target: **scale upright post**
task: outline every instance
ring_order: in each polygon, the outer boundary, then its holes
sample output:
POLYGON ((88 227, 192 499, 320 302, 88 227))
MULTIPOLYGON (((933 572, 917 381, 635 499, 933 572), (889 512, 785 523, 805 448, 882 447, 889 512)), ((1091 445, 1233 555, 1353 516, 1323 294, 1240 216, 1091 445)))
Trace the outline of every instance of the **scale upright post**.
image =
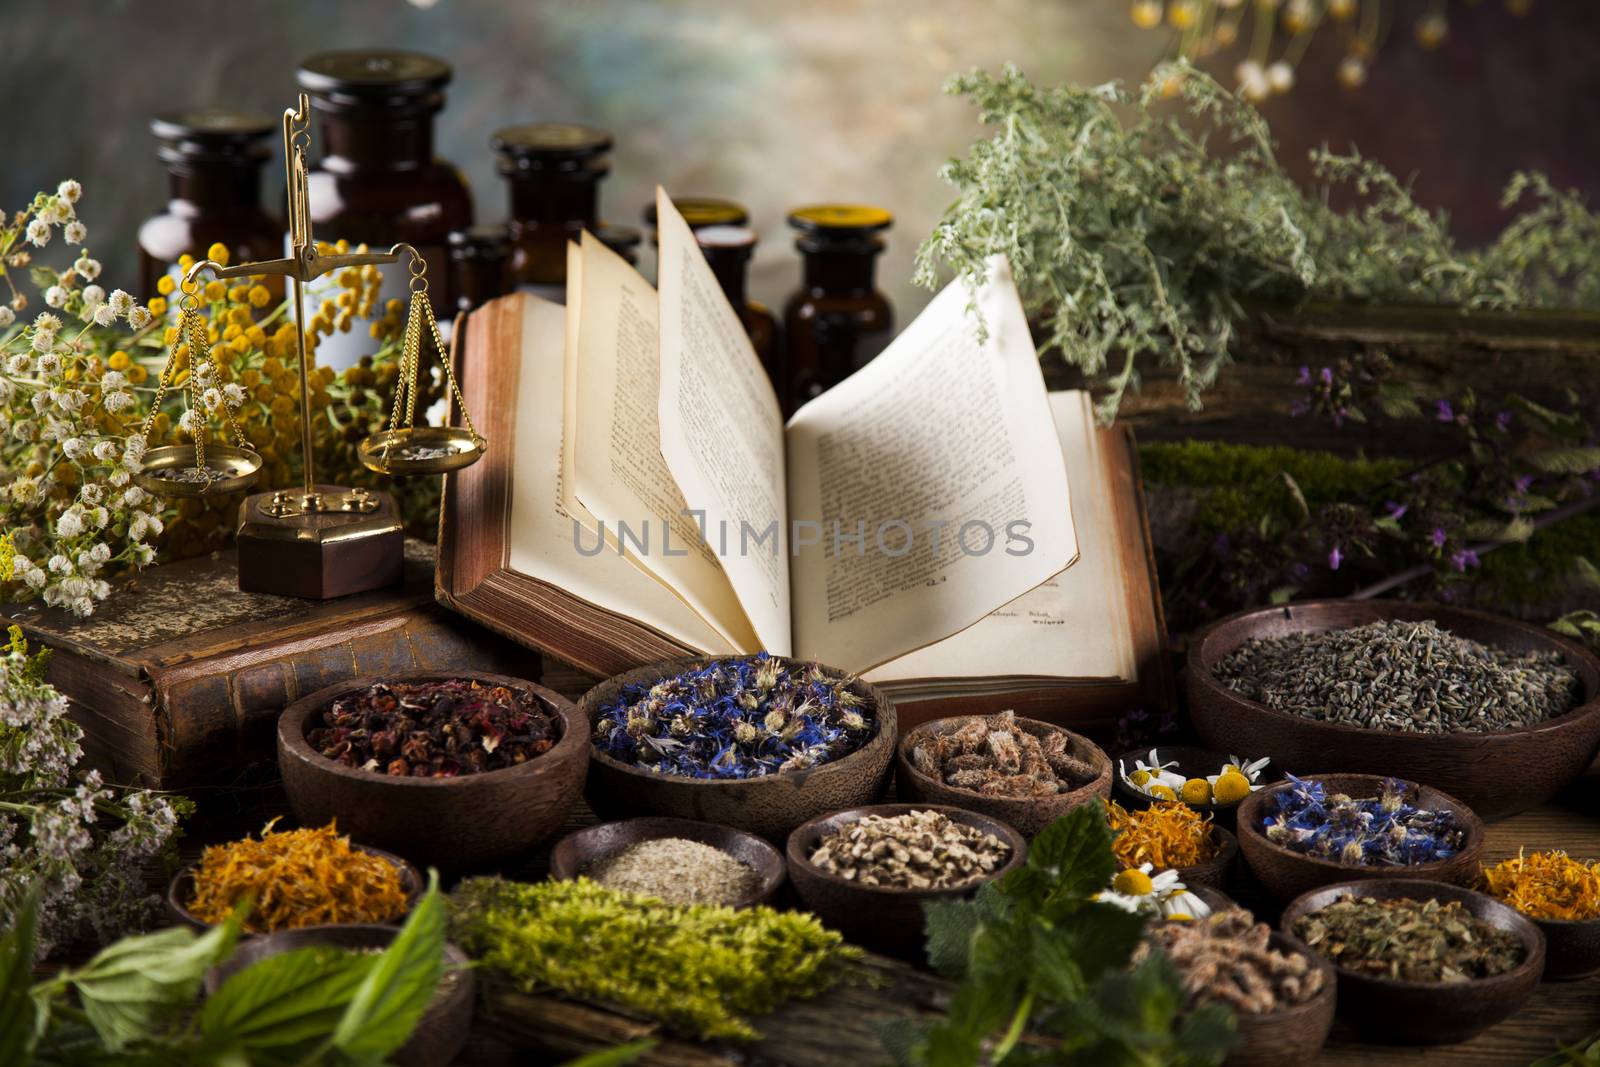
POLYGON ((347 267, 398 262, 403 245, 387 251, 324 256, 312 236, 308 197, 306 150, 309 144, 309 99, 303 92, 296 108, 284 111, 282 128, 287 184, 290 257, 225 267, 208 260, 195 264, 186 275, 187 286, 204 270, 221 279, 268 274, 285 276, 293 303, 300 372, 301 451, 304 471, 300 491, 279 490, 249 495, 240 506, 237 534, 240 589, 249 591, 323 599, 395 584, 401 577, 403 562, 403 527, 394 498, 388 493, 316 484, 309 377, 311 366, 304 338, 306 318, 303 286, 332 271, 347 267))

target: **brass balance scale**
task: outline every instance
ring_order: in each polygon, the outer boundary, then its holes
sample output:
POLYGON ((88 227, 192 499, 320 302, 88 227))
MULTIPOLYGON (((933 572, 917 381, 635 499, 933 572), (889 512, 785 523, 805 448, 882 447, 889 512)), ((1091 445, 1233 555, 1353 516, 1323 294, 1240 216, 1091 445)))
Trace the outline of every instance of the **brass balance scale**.
MULTIPOLYGON (((223 415, 222 442, 206 443, 206 388, 220 389, 224 378, 198 307, 199 276, 207 271, 217 279, 273 274, 288 278, 296 324, 305 323, 303 286, 330 272, 347 267, 399 262, 402 255, 409 257, 410 299, 393 408, 385 429, 360 441, 357 455, 368 470, 389 475, 433 475, 464 468, 481 458, 486 441, 477 434, 460 392, 428 298, 425 261, 410 244, 396 244, 389 251, 323 255, 311 234, 306 158, 309 145, 309 99, 301 93, 297 108, 284 110, 283 129, 291 255, 284 259, 224 266, 208 259, 195 263, 182 278, 179 327, 142 432, 148 441, 162 401, 178 376, 181 348, 187 344, 190 373, 185 384, 191 442, 148 449, 137 482, 150 492, 169 498, 212 497, 245 489, 256 481, 263 460, 245 437, 226 402, 211 405, 223 415), (414 425, 421 351, 424 340, 433 340, 466 429, 414 425)), ((323 599, 398 583, 403 567, 403 526, 391 493, 315 483, 308 357, 302 325, 295 330, 300 370, 301 449, 304 477, 299 491, 279 490, 249 495, 240 507, 237 531, 239 585, 242 590, 323 599)))

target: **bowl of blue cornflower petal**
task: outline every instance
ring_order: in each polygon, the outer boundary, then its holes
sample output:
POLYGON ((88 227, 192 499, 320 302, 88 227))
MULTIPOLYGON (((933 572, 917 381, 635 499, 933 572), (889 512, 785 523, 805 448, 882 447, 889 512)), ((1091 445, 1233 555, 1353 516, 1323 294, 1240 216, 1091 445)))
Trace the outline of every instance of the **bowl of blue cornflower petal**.
POLYGON ((1476 881, 1483 842, 1483 822, 1461 801, 1428 786, 1376 775, 1332 774, 1305 777, 1287 776, 1285 781, 1253 793, 1239 807, 1236 832, 1245 862, 1267 890, 1280 901, 1287 901, 1319 887, 1350 880, 1396 878, 1468 885, 1476 881))
POLYGON ((762 653, 750 656, 685 658, 665 661, 614 676, 588 691, 577 704, 591 725, 591 762, 586 797, 602 817, 662 815, 723 824, 778 842, 799 825, 819 815, 877 801, 887 787, 897 735, 894 706, 879 690, 847 672, 813 663, 762 653))

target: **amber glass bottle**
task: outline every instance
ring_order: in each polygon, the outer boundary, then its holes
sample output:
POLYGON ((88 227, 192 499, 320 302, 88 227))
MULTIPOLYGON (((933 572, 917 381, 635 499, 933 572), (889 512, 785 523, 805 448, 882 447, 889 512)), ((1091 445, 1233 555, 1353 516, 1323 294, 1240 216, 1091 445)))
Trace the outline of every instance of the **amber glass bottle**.
MULTIPOLYGON (((388 50, 358 50, 321 53, 304 61, 297 72, 299 84, 310 94, 317 121, 312 149, 321 156, 307 176, 313 231, 321 241, 343 240, 385 250, 397 241, 412 244, 427 260, 430 299, 436 316, 447 317, 456 306, 447 251, 448 233, 471 226, 473 217, 470 189, 458 168, 434 155, 434 119, 444 104, 444 88, 453 77, 450 64, 431 56, 388 50)), ((365 328, 332 337, 318 349, 338 367, 351 358, 342 350, 350 346, 358 359, 371 345, 365 328)), ((383 299, 406 296, 407 264, 384 267, 383 299)))
POLYGON ((451 232, 448 241, 457 313, 468 312, 510 291, 509 256, 509 239, 506 227, 502 224, 477 226, 451 232))
POLYGON ((169 174, 170 199, 165 211, 146 220, 139 228, 141 300, 156 295, 156 282, 184 253, 201 258, 212 243, 221 242, 229 248, 232 262, 276 258, 281 254, 283 224, 262 208, 261 180, 263 163, 276 157, 278 122, 268 117, 217 110, 200 110, 156 118, 150 128, 160 142, 158 154, 169 174))
POLYGON ((748 299, 746 289, 748 266, 758 240, 756 233, 747 226, 715 225, 695 229, 697 241, 729 301, 738 313, 755 350, 776 389, 780 386, 778 325, 772 312, 763 305, 748 299))
POLYGON ((803 284, 786 302, 784 314, 784 386, 778 390, 787 414, 834 385, 877 355, 893 336, 893 312, 887 298, 875 288, 875 259, 885 248, 880 234, 892 225, 892 214, 879 208, 856 205, 828 204, 797 209, 787 219, 798 234, 795 245, 803 254, 803 284))
MULTIPOLYGON (((732 226, 741 227, 748 224, 749 214, 744 206, 729 200, 706 197, 685 197, 672 201, 692 231, 697 231, 712 226, 732 226)), ((643 209, 642 216, 653 245, 657 244, 657 206, 652 201, 643 209)))
POLYGON ((612 136, 604 131, 566 123, 538 122, 504 128, 495 133, 490 142, 499 155, 498 170, 508 180, 510 197, 511 267, 514 283, 561 299, 564 295, 567 241, 578 239, 583 230, 599 230, 599 184, 608 172, 612 136))

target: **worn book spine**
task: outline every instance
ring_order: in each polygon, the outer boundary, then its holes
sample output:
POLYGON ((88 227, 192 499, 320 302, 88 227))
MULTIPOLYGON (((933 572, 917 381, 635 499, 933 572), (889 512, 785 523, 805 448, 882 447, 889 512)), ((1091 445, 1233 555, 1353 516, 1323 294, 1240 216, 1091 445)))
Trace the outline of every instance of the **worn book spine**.
POLYGON ((437 607, 425 607, 353 623, 332 632, 258 645, 223 655, 150 667, 133 678, 69 652, 59 652, 51 664, 51 681, 71 699, 73 718, 85 729, 85 756, 113 781, 167 789, 230 784, 253 766, 275 761, 277 715, 286 704, 319 688, 355 677, 422 668, 493 672, 536 679, 539 669, 537 656, 478 628, 437 607))

